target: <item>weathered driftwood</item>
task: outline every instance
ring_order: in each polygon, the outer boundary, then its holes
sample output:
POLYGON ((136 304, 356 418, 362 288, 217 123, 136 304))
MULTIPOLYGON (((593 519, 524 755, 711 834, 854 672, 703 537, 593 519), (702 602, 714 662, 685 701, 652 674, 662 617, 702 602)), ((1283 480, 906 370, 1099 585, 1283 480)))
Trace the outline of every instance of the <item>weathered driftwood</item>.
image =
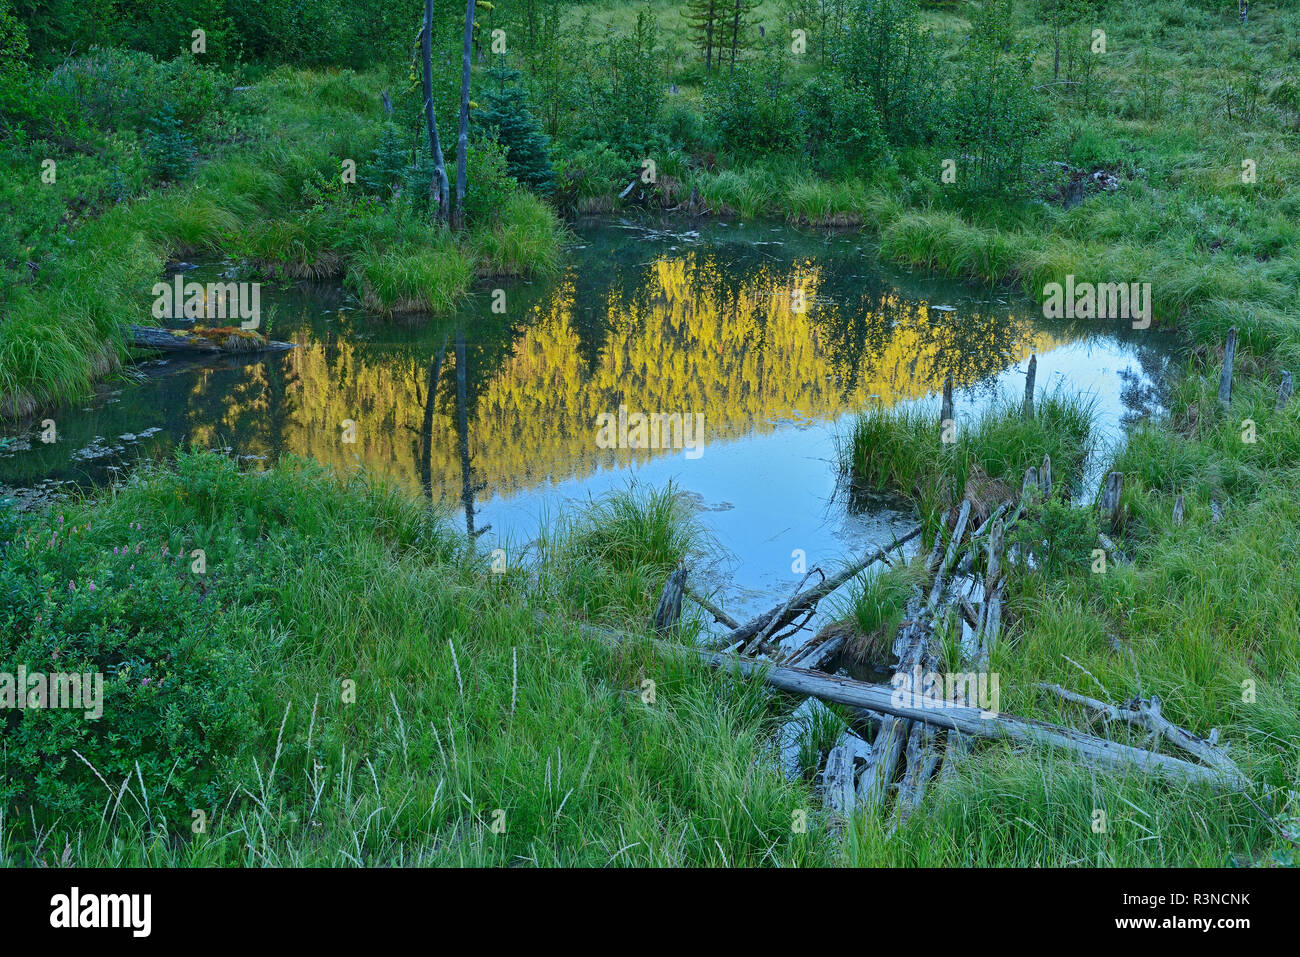
POLYGON ((1281 410, 1287 405, 1293 393, 1293 386, 1292 375, 1290 371, 1283 370, 1277 396, 1275 410, 1281 410))
POLYGON ((913 721, 906 749, 906 768, 898 789, 897 805, 899 810, 899 822, 905 822, 922 801, 929 781, 937 767, 942 753, 939 744, 939 733, 933 726, 913 721))
POLYGON ((1098 543, 1101 547, 1111 558, 1116 564, 1128 564, 1128 558, 1111 538, 1104 533, 1098 532, 1098 543))
POLYGON ((795 650, 783 663, 814 670, 828 670, 828 666, 837 658, 844 648, 849 637, 854 634, 855 624, 850 621, 833 623, 825 627, 806 643, 795 650))
POLYGON ((992 530, 989 541, 987 571, 985 581, 985 612, 978 634, 978 668, 984 668, 1000 635, 1003 585, 1002 562, 1005 549, 1005 526, 999 521, 992 530))
POLYGON ((764 644, 782 619, 789 611, 792 603, 796 600, 809 578, 815 573, 821 574, 819 570, 815 568, 806 572, 804 576, 792 591, 785 604, 776 615, 772 616, 762 630, 739 649, 743 653, 757 653, 763 650, 764 644))
MULTIPOLYGON (((940 600, 944 592, 948 575, 956 561, 969 519, 972 503, 967 498, 963 502, 941 562, 934 573, 934 579, 924 606, 912 610, 895 639, 894 650, 899 659, 894 673, 905 675, 906 687, 911 687, 913 675, 922 668, 928 652, 928 641, 940 600)), ((882 805, 904 748, 910 741, 912 729, 906 718, 886 718, 873 744, 874 758, 863 775, 860 789, 867 807, 874 810, 882 805)), ((934 567, 934 558, 942 544, 942 536, 937 535, 935 545, 926 567, 927 572, 934 567)), ((900 798, 920 800, 915 782, 907 791, 900 791, 900 798)), ((912 688, 918 695, 924 689, 912 688)))
POLYGON ((1039 488, 1037 469, 1031 466, 1026 471, 1023 479, 1021 492, 1015 509, 1005 523, 1008 529, 1017 522, 1026 508, 1030 506, 1039 488))
POLYGON ((1108 719, 1125 721, 1161 737, 1198 758, 1206 764, 1219 770, 1236 789, 1246 788, 1246 779, 1234 761, 1228 756, 1226 748, 1217 744, 1217 730, 1212 731, 1208 739, 1202 738, 1171 722, 1163 716, 1160 699, 1153 695, 1150 699, 1134 698, 1122 705, 1114 705, 1068 690, 1057 684, 1040 683, 1038 687, 1068 701, 1082 705, 1108 719))
POLYGON ((1034 417, 1034 394, 1037 362, 1036 355, 1031 355, 1027 370, 1023 410, 1026 421, 1034 417))
POLYGON ((160 328, 133 326, 129 327, 132 346, 162 351, 216 353, 220 351, 218 344, 209 340, 184 335, 160 328))
POLYGON ((943 388, 940 418, 940 425, 941 429, 954 419, 953 386, 953 379, 952 375, 948 375, 945 380, 943 388))
POLYGON ((845 638, 844 634, 838 634, 820 642, 811 642, 797 650, 786 663, 794 667, 798 667, 814 670, 825 670, 827 664, 840 654, 844 646, 845 638))
POLYGON ((1043 461, 1038 473, 1039 483, 1040 488, 1044 500, 1050 499, 1053 489, 1052 462, 1049 454, 1045 454, 1043 461))
POLYGON ((979 614, 974 606, 966 595, 962 595, 959 600, 959 606, 963 619, 973 628, 978 628, 979 624, 979 614))
POLYGON ((826 578, 817 585, 792 597, 784 603, 759 615, 732 631, 726 638, 726 645, 731 646, 742 645, 767 629, 775 621, 774 627, 780 627, 793 621, 801 614, 872 564, 919 535, 922 530, 918 527, 886 546, 857 561, 841 572, 826 578))
POLYGON ((683 590, 685 595, 712 615, 716 621, 723 624, 732 629, 738 628, 740 624, 724 611, 710 602, 688 587, 683 590))
POLYGON ((666 635, 675 627, 680 616, 683 595, 688 570, 683 566, 674 570, 669 576, 666 582, 653 618, 653 628, 658 635, 666 635))
MULTIPOLYGON (((773 688, 802 697, 812 697, 872 712, 877 712, 956 731, 966 735, 1027 745, 1042 745, 1065 751, 1087 764, 1108 770, 1149 772, 1175 781, 1233 787, 1235 782, 1218 768, 1206 767, 1169 756, 1091 736, 1071 728, 965 706, 922 706, 896 701, 893 688, 805 670, 773 665, 753 659, 651 639, 658 651, 681 658, 697 658, 712 668, 760 678, 773 688)), ((579 622, 572 625, 589 637, 616 645, 632 636, 579 622)))
POLYGON ((946 549, 943 560, 930 592, 928 606, 932 611, 936 606, 947 583, 947 577, 955 564, 969 519, 972 506, 970 499, 964 499, 946 549))
POLYGON ((856 735, 847 731, 828 755, 823 773, 823 793, 828 804, 837 812, 846 817, 855 811, 858 801, 857 776, 855 766, 857 759, 872 761, 872 752, 870 746, 856 735))
MULTIPOLYGON (((1006 502, 995 514, 996 518, 989 535, 984 579, 982 585, 984 597, 975 631, 972 659, 975 672, 987 670, 990 654, 1000 634, 1002 611, 1002 595, 1004 587, 1003 566, 1006 524, 999 519, 1006 506, 1006 502)), ((953 776, 959 763, 973 748, 973 740, 955 731, 949 731, 941 776, 945 781, 953 776)))
POLYGON ((129 325, 130 343, 133 347, 158 351, 207 354, 282 351, 296 348, 293 344, 269 340, 259 334, 248 333, 226 336, 223 341, 184 331, 174 331, 161 328, 129 325))
POLYGON ((1226 408, 1230 406, 1233 374, 1233 367, 1238 338, 1238 329, 1234 326, 1229 330, 1225 347, 1225 358, 1220 380, 1218 397, 1221 405, 1226 408))
POLYGON ((1117 471, 1112 471, 1107 476, 1104 483, 1100 506, 1103 519, 1110 532, 1115 532, 1119 526, 1121 515, 1121 507, 1124 473, 1117 471))

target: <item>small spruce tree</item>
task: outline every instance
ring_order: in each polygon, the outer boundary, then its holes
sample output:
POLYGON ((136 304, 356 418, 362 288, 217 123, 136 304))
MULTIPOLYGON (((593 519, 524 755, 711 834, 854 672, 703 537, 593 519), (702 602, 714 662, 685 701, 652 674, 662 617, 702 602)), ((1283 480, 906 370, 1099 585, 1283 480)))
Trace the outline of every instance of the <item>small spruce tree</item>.
POLYGON ((549 139, 541 130, 540 124, 529 110, 527 92, 518 82, 520 75, 518 71, 498 67, 491 72, 494 85, 486 94, 484 103, 476 113, 476 129, 481 136, 495 135, 499 143, 505 148, 509 173, 515 180, 539 193, 548 193, 553 187, 554 175, 548 155, 549 139))

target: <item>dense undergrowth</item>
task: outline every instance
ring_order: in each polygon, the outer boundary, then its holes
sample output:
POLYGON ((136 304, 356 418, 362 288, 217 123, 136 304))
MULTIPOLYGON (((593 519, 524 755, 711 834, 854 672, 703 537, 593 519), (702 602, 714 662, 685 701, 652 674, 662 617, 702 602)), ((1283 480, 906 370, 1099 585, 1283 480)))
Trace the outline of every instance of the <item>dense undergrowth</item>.
MULTIPOLYGON (((1062 495, 1088 499, 1087 464, 1125 471, 1123 522, 1113 537, 1128 559, 1094 572, 1095 515, 1057 501, 1030 512, 1024 542, 1052 546, 1011 576, 1006 634, 992 656, 1008 712, 1083 726, 1084 716, 1036 689, 1045 680, 1115 701, 1158 693, 1168 717, 1202 735, 1217 727, 1252 783, 1251 801, 1092 772, 1045 753, 985 747, 901 826, 863 818, 837 846, 816 817, 807 835, 791 831, 792 812, 818 804, 810 782, 784 782, 773 769, 770 736, 785 707, 758 686, 666 661, 637 643, 614 650, 580 637, 566 620, 644 621, 665 575, 699 535, 671 494, 618 496, 560 527, 535 559, 501 576, 426 510, 361 477, 338 480, 298 462, 255 477, 208 455, 140 475, 105 499, 37 517, 0 512, 0 620, 24 660, 95 665, 110 675, 105 725, 6 715, 0 853, 7 863, 163 864, 388 863, 1189 865, 1294 861, 1300 745, 1300 592, 1292 558, 1300 544, 1300 431, 1296 404, 1274 408, 1280 370, 1298 366, 1300 15, 1290 4, 1257 2, 1242 25, 1233 4, 1148 0, 1111 3, 759 3, 735 58, 705 66, 676 3, 499 4, 510 53, 475 65, 475 105, 497 125, 470 148, 470 229, 456 236, 430 225, 418 86, 410 69, 411 16, 364 31, 349 14, 297 24, 259 3, 258 45, 177 57, 193 15, 171 9, 168 30, 128 29, 110 17, 22 22, 0 3, 1 214, 15 226, 0 237, 0 415, 79 395, 127 356, 121 329, 148 313, 148 288, 175 258, 233 256, 253 275, 343 277, 375 312, 449 309, 478 276, 547 270, 559 260, 559 211, 609 211, 632 205, 866 229, 896 262, 1041 294, 1049 281, 1151 282, 1156 324, 1180 330, 1191 354, 1160 419, 1137 427, 1119 452, 1096 448, 1086 401, 1040 396, 1033 420, 1002 408, 943 443, 930 409, 865 414, 845 444, 845 472, 910 496, 932 530, 974 471, 1014 489, 1023 470, 1051 454, 1062 495), (1241 332, 1232 406, 1220 410, 1215 393, 1224 333, 1241 332), (809 47, 796 55, 787 28, 808 21, 809 47), (193 548, 208 553, 209 573, 188 570, 193 548), (1186 523, 1171 520, 1176 496, 1186 497, 1186 523)), ((905 567, 857 586, 850 611, 865 632, 897 625, 916 574, 905 567)), ((437 111, 444 130, 454 128, 455 30, 440 29, 437 111)), ((810 768, 842 728, 834 719, 809 730, 810 768)), ((239 47, 233 6, 217 5, 213 38, 239 47)))

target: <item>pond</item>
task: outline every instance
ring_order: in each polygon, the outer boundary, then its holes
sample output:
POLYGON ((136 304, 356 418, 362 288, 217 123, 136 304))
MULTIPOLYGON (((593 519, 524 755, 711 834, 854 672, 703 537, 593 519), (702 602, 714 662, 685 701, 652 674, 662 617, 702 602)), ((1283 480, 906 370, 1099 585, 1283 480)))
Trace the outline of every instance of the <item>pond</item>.
MULTIPOLYGON (((187 443, 224 450, 255 466, 290 452, 346 469, 360 465, 452 506, 481 543, 518 554, 558 510, 632 481, 676 485, 695 502, 723 557, 702 573, 732 615, 742 619, 781 600, 802 576, 792 571, 796 549, 825 568, 886 542, 915 524, 907 506, 886 496, 848 501, 837 478, 836 439, 859 408, 932 400, 947 374, 954 376, 959 425, 1000 393, 1021 394, 1028 358, 1037 354, 1039 389, 1061 386, 1094 395, 1104 436, 1116 440, 1127 422, 1151 412, 1174 350, 1166 337, 1119 322, 1046 320, 1031 301, 886 268, 857 234, 820 234, 772 224, 578 222, 563 272, 551 281, 487 283, 451 318, 380 321, 362 311, 357 296, 336 283, 265 283, 261 291, 263 330, 299 346, 290 352, 197 363, 174 359, 144 362, 137 381, 119 382, 87 403, 43 415, 55 422, 57 442, 41 442, 41 422, 1 430, 0 486, 31 497, 68 485, 111 482, 143 457, 164 455, 187 443)), ((185 278, 206 282, 234 274, 235 264, 210 262, 191 269, 185 278)))

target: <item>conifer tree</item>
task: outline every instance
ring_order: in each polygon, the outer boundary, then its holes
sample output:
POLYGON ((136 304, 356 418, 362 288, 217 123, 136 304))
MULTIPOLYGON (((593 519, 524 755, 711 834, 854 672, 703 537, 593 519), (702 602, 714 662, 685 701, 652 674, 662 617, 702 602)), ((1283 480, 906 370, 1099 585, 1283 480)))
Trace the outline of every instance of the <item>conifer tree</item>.
POLYGON ((493 87, 485 95, 484 102, 476 115, 476 129, 481 135, 495 133, 498 141, 506 150, 508 172, 518 182, 540 193, 548 193, 552 188, 554 175, 548 155, 549 139, 541 130, 540 124, 528 108, 527 92, 518 83, 521 74, 515 70, 500 68, 492 71, 493 87))
POLYGON ((686 7, 683 13, 697 44, 706 57, 706 69, 711 69, 713 65, 714 52, 718 50, 718 59, 721 60, 722 40, 727 4, 730 0, 687 0, 686 7))

